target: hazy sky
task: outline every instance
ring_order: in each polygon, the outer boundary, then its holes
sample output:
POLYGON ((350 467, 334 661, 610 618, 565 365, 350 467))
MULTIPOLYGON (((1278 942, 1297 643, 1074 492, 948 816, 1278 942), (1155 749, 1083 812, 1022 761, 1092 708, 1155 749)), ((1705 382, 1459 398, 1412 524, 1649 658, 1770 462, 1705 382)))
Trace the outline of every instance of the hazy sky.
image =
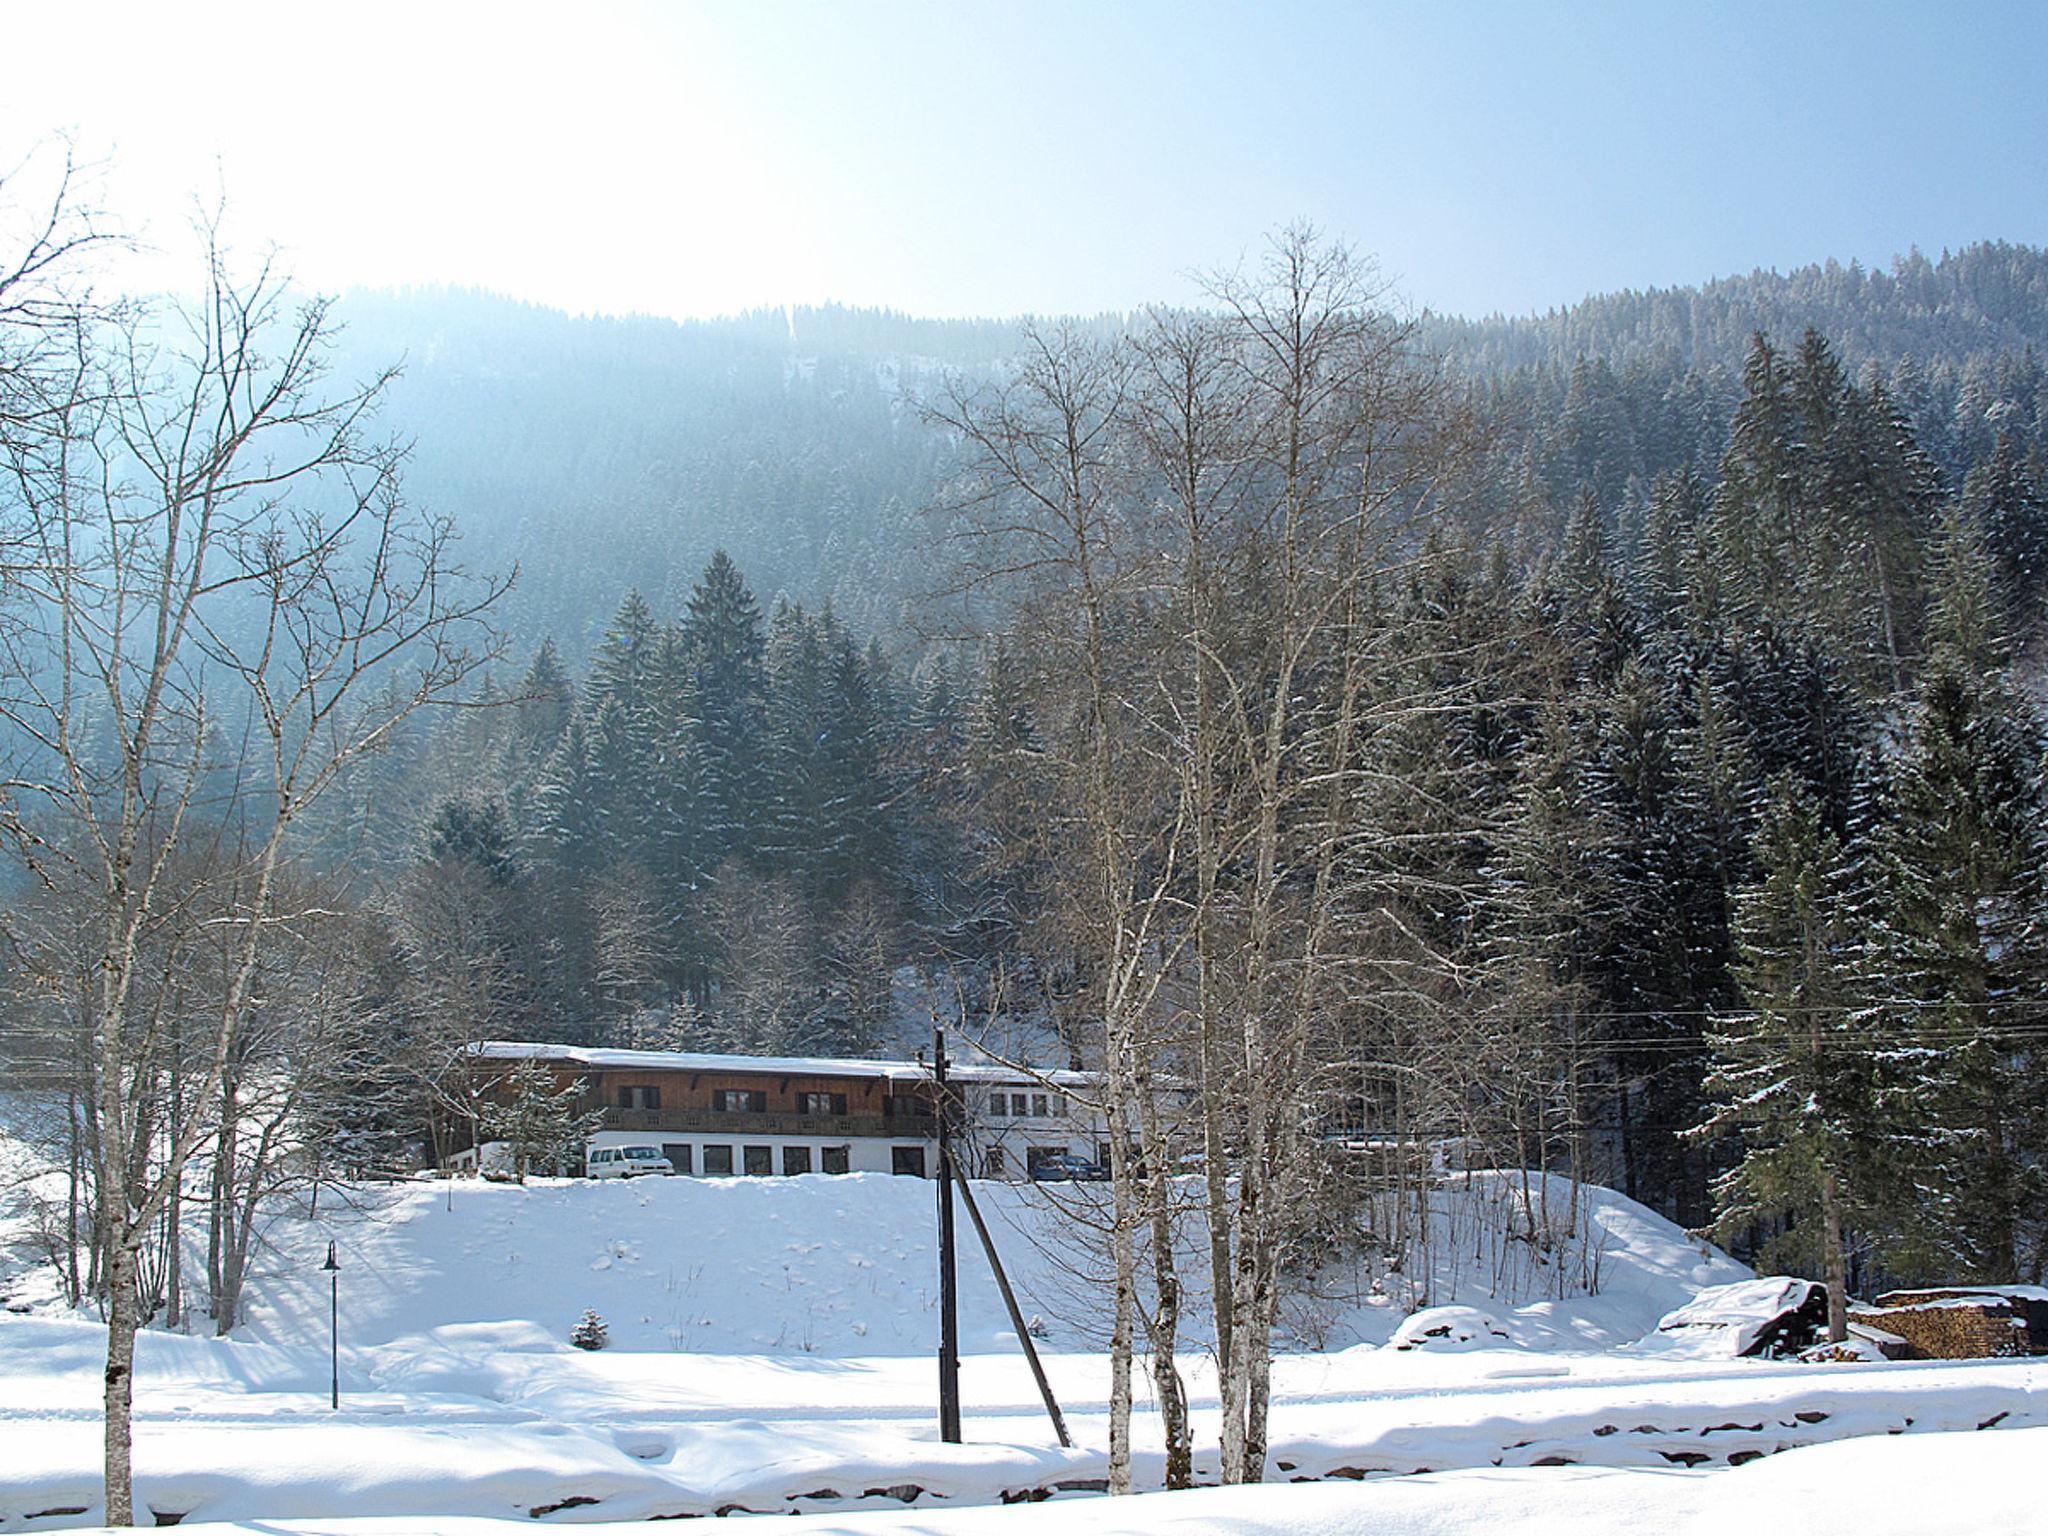
POLYGON ((2048 244, 2048 0, 1837 4, 1114 3, 740 0, 729 4, 114 4, 17 0, 0 14, 9 60, 0 109, 0 164, 59 127, 108 164, 102 198, 133 227, 168 246, 198 193, 225 186, 243 241, 275 240, 303 279, 324 288, 442 282, 481 286, 569 309, 691 315, 826 298, 938 315, 1113 309, 1186 296, 1188 271, 1230 264, 1276 226, 1304 217, 1375 253, 1412 301, 1459 313, 1540 309, 1614 287, 1670 284, 1833 256, 1873 262, 1989 237, 2048 244))

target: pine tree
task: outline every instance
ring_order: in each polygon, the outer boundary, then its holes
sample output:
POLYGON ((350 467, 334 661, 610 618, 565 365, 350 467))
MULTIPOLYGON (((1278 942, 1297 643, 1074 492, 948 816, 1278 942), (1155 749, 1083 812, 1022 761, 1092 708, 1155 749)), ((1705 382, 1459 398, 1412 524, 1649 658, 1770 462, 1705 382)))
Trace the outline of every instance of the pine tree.
POLYGON ((692 652, 679 627, 661 634, 650 679, 651 696, 647 729, 642 745, 647 824, 640 860, 654 883, 656 908, 664 934, 666 970, 680 984, 701 988, 706 957, 702 938, 689 918, 695 897, 710 876, 701 720, 696 705, 692 652))
POLYGON ((586 764, 584 783, 594 830, 594 843, 577 861, 579 868, 602 873, 627 863, 638 863, 652 839, 654 814, 650 793, 651 755, 645 714, 630 710, 624 700, 615 694, 598 696, 585 735, 586 764))
POLYGON ((833 815, 834 787, 825 761, 830 723, 828 667, 821 625, 798 606, 780 605, 772 619, 767 649, 767 692, 760 850, 764 867, 792 878, 807 896, 818 897, 824 882, 824 865, 836 855, 833 815))
POLYGON ((547 635, 542 640, 519 687, 515 709, 518 736, 528 756, 543 761, 567 725, 574 703, 574 688, 560 660, 553 638, 547 635))
POLYGON ((428 858, 461 861, 474 867, 491 885, 509 886, 517 876, 511 841, 502 803, 494 798, 479 803, 463 797, 443 802, 426 828, 426 849, 428 858))
POLYGON ((602 1125, 601 1111, 579 1112, 576 1106, 582 1088, 574 1078, 558 1084, 552 1072, 539 1060, 524 1058, 502 1076, 495 1096, 483 1103, 479 1139, 506 1143, 515 1179, 522 1183, 529 1172, 545 1171, 560 1174, 579 1162, 584 1143, 602 1125))
POLYGON ((564 873, 582 873, 593 867, 600 834, 601 820, 590 772, 590 757, 585 718, 580 708, 572 714, 540 774, 532 799, 532 841, 550 867, 564 873))
POLYGON ((736 564, 721 550, 716 553, 689 597, 681 636, 690 653, 697 718, 697 752, 704 804, 702 866, 713 869, 731 855, 753 856, 764 811, 762 782, 765 721, 765 646, 759 609, 736 564))
POLYGON ((644 598, 636 588, 624 598, 593 658, 586 694, 593 709, 608 701, 617 702, 629 716, 650 707, 651 682, 660 631, 644 598))
POLYGON ((2020 451, 2015 435, 2001 431, 1991 458, 1973 469, 1965 485, 1964 505, 1981 530, 1996 569, 1999 589, 2018 625, 2032 626, 2048 608, 2048 497, 2020 451))
MULTIPOLYGON (((2027 1242, 2048 1197, 2037 1152, 2048 1123, 2030 1008, 2048 975, 2048 906, 2044 906, 2044 810, 2041 721, 2008 679, 2010 643, 1982 535, 1968 515, 1956 510, 1944 530, 1929 625, 1930 653, 1913 701, 1908 734, 1891 776, 1880 858, 1885 885, 1881 952, 1900 1025, 1920 1044, 1922 1103, 1935 1122, 1925 1147, 1917 1247, 1925 1262, 1940 1264, 1959 1279, 2009 1283, 2020 1275, 2027 1242)), ((2038 1252, 2026 1264, 2038 1274, 2038 1252)))
POLYGON ((1818 1267, 1830 1291, 1829 1337, 1845 1339, 1850 1233, 1873 1182, 1881 1109, 1860 982, 1862 959, 1852 934, 1849 861, 1811 791, 1796 773, 1774 777, 1754 850, 1760 878, 1737 895, 1734 928, 1743 1010, 1723 1017, 1710 1034, 1712 1057, 1705 1088, 1713 1104, 1701 1130, 1737 1135, 1740 1155, 1714 1185, 1717 1225, 1725 1241, 1761 1224, 1778 1227, 1762 1261, 1774 1267, 1818 1267))
POLYGON ((1622 912, 1616 874, 1618 835, 1604 765, 1587 740, 1591 722, 1583 712, 1549 703, 1516 764, 1516 783, 1493 864, 1487 905, 1495 984, 1497 1068, 1516 1166, 1536 1168, 1560 1157, 1579 1169, 1587 1168, 1602 992, 1601 962, 1622 912))
POLYGON ((1729 447, 1723 458, 1710 527, 1713 564, 1726 614, 1747 622, 1783 617, 1796 609, 1801 528, 1798 417, 1777 352, 1760 332, 1754 338, 1743 369, 1744 397, 1733 420, 1729 447))
POLYGON ((1660 477, 1652 486, 1642 519, 1641 545, 1636 564, 1636 587, 1643 609, 1653 625, 1666 630, 1680 628, 1688 608, 1688 565, 1697 529, 1706 517, 1709 498, 1699 479, 1688 464, 1675 473, 1660 477))

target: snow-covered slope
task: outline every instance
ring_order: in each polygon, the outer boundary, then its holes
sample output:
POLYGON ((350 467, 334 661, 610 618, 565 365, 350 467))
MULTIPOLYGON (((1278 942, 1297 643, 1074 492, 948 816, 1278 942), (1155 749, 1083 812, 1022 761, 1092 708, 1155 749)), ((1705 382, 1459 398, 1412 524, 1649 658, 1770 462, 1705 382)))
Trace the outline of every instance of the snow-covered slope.
MULTIPOLYGON (((978 1185, 1028 1308, 1051 1319, 1046 1366, 1077 1443, 1057 1447, 979 1255, 962 1253, 966 1445, 937 1445, 932 1422, 935 1186, 909 1178, 818 1176, 781 1180, 412 1184, 323 1193, 317 1210, 275 1220, 250 1290, 250 1324, 228 1341, 151 1332, 141 1340, 136 1381, 138 1496, 164 1517, 274 1519, 372 1514, 606 1521, 733 1510, 815 1512, 989 1503, 1097 1490, 1107 1468, 1107 1364, 1076 1322, 1088 1300, 1062 1266, 1065 1221, 1043 1188, 978 1185), (326 1243, 339 1251, 341 1408, 328 1407, 326 1243), (608 1318, 615 1347, 594 1354, 569 1347, 567 1331, 586 1306, 608 1318)), ((1634 1334, 1736 1266, 1621 1198, 1497 1174, 1440 1192, 1435 1265, 1409 1262, 1326 1324, 1356 1337, 1393 1331, 1404 1286, 1484 1304, 1509 1336, 1495 1347, 1444 1355, 1354 1347, 1289 1354, 1275 1364, 1270 1477, 1352 1480, 1456 1467, 1729 1465, 1830 1438, 2048 1422, 2048 1365, 2025 1361, 1834 1367, 1664 1360, 1596 1347, 1634 1334), (1530 1195, 1573 1214, 1576 1244, 1530 1222, 1530 1195), (1597 1270, 1600 1294, 1528 1300, 1597 1270)), ((81 1318, 0 1316, 0 1531, 57 1529, 97 1518, 101 1327, 81 1318)), ((1194 1407, 1197 1477, 1215 1478, 1215 1374, 1194 1345, 1181 1363, 1194 1407)), ((1141 1383, 1134 1463, 1140 1487, 1163 1476, 1157 1421, 1141 1383)))
MULTIPOLYGON (((561 1340, 586 1307, 606 1318, 615 1349, 872 1357, 928 1352, 936 1333, 935 1185, 880 1175, 739 1180, 537 1181, 521 1186, 467 1182, 360 1188, 273 1222, 250 1285, 245 1337, 287 1344, 324 1334, 327 1307, 326 1242, 336 1241, 348 1338, 369 1345, 475 1323, 525 1323, 543 1340, 561 1340)), ((1427 1300, 1487 1304, 1525 1348, 1606 1347, 1637 1338, 1703 1287, 1745 1277, 1748 1271, 1635 1203, 1602 1189, 1577 1191, 1586 1261, 1558 1254, 1532 1272, 1440 1264, 1427 1300), (1581 1270, 1597 1270, 1599 1294, 1555 1296, 1581 1270)), ((1044 1319, 1051 1349, 1092 1343, 1102 1299, 1075 1271, 1090 1262, 1084 1241, 1049 1191, 1029 1185, 978 1183, 976 1189, 1026 1313, 1044 1319)), ((1316 1340, 1330 1347, 1386 1342, 1416 1299, 1410 1285, 1334 1285, 1316 1340)), ((988 1266, 964 1220, 959 1223, 962 1344, 967 1353, 1014 1350, 1013 1335, 988 1266)), ((1439 1194, 1442 1233, 1514 1222, 1521 1179, 1480 1174, 1439 1194)), ((1064 1202, 1100 1193, 1076 1185, 1058 1192, 1064 1202)), ((1189 1239, 1188 1274, 1199 1276, 1198 1242, 1189 1239)))
POLYGON ((62 1143, 63 1126, 60 1112, 36 1096, 0 1091, 0 1310, 43 1309, 55 1304, 59 1290, 44 1233, 63 1229, 64 1182, 51 1148, 62 1143))

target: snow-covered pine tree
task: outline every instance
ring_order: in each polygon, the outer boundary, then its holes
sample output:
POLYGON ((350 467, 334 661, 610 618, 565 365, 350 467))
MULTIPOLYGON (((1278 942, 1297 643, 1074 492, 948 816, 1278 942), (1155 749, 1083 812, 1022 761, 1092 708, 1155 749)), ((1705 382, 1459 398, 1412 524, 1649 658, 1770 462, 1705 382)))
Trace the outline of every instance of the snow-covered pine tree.
POLYGON ((501 1078, 496 1096, 483 1101, 479 1129, 480 1140, 506 1143, 515 1180, 523 1183, 528 1172, 563 1173, 576 1165, 585 1141, 601 1126, 602 1116, 598 1110, 579 1112, 575 1106, 581 1087, 574 1079, 558 1084, 553 1073, 540 1060, 522 1059, 501 1078))
POLYGON ((1635 587, 1640 604, 1653 627, 1668 630, 1680 628, 1688 607, 1687 566, 1697 527, 1706 517, 1708 498, 1704 486, 1689 465, 1654 481, 1642 514, 1640 545, 1634 567, 1635 587))
POLYGON ((1699 1135, 1733 1134, 1740 1148, 1732 1166, 1713 1183, 1717 1226, 1724 1241, 1759 1227, 1776 1233, 1763 1248, 1763 1263, 1821 1272, 1829 1283, 1831 1340, 1845 1339, 1850 1234, 1873 1177, 1881 1109, 1851 912, 1850 862, 1807 783, 1793 772, 1774 777, 1753 849, 1760 877, 1737 894, 1735 905, 1736 974, 1745 1006, 1719 1019, 1709 1032, 1708 1111, 1699 1135))
POLYGON ((1965 485, 1964 505, 1980 526, 1996 569, 1999 587, 2016 621, 2029 626, 2048 608, 2048 495, 2027 462, 2012 432, 1999 432, 1992 458, 1972 471, 1965 485))
POLYGON ((543 763, 566 727, 574 705, 574 688, 551 635, 543 637, 516 693, 514 734, 521 748, 521 756, 537 765, 543 763))
POLYGON ((643 710, 648 706, 660 630, 642 594, 635 588, 623 599, 593 657, 586 692, 593 707, 605 700, 617 700, 629 714, 643 710))
POLYGON ((2042 1213, 2048 1210, 2048 1174, 2037 1156, 2048 1121, 2037 1002, 2048 973, 2048 905, 2044 905, 2044 805, 2041 720, 2009 676, 2010 640, 1983 534, 1969 514, 1955 508, 1944 527, 1928 624, 1929 654, 1910 709, 1906 738, 1893 766, 1879 857, 1884 885, 1877 953, 1886 958, 1891 1010, 1914 1041, 1919 1111, 1931 1121, 1920 1169, 1920 1217, 1907 1233, 1909 1257, 1945 1279, 1997 1283, 2040 1275, 2042 1213))
POLYGON ((689 597, 681 634, 691 655, 705 811, 701 865, 712 870, 731 855, 751 856, 762 811, 760 781, 765 712, 764 642, 760 610, 738 567, 722 549, 715 554, 689 597))
POLYGON ((1736 412, 1709 523, 1711 563, 1719 582, 1721 610, 1728 616, 1747 622, 1783 616, 1794 607, 1797 586, 1797 536, 1800 524, 1798 459, 1799 415, 1791 399, 1781 358, 1760 332, 1753 339, 1743 370, 1744 398, 1736 412))
POLYGON ((569 1342, 575 1347, 589 1351, 597 1351, 608 1347, 609 1341, 608 1325, 595 1309, 586 1309, 571 1331, 569 1342))
POLYGON ((822 886, 821 864, 835 853, 834 793, 824 761, 829 739, 828 667, 821 622, 798 605, 780 604, 771 619, 766 653, 767 695, 760 852, 767 867, 792 879, 806 896, 815 896, 822 886))

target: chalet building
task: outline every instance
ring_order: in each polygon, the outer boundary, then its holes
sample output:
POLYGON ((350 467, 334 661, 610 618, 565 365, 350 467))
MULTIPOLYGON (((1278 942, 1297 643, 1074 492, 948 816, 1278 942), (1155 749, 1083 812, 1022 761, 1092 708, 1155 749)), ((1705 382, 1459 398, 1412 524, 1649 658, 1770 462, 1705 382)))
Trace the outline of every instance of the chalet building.
MULTIPOLYGON (((656 1145, 679 1174, 702 1177, 867 1173, 936 1176, 937 1147, 934 1094, 928 1068, 915 1061, 769 1057, 577 1047, 542 1043, 486 1042, 471 1049, 476 1071, 497 1078, 519 1062, 541 1061, 561 1085, 575 1084, 579 1111, 596 1111, 601 1119, 585 1148, 656 1145)), ((950 1066, 960 1165, 979 1177, 1023 1179, 1052 1157, 1092 1163, 1108 1159, 1101 1115, 1088 1104, 1094 1075, 1074 1072, 1031 1072, 972 1059, 950 1066)), ((491 1166, 491 1148, 471 1146, 459 1148, 446 1162, 459 1171, 491 1166)))

